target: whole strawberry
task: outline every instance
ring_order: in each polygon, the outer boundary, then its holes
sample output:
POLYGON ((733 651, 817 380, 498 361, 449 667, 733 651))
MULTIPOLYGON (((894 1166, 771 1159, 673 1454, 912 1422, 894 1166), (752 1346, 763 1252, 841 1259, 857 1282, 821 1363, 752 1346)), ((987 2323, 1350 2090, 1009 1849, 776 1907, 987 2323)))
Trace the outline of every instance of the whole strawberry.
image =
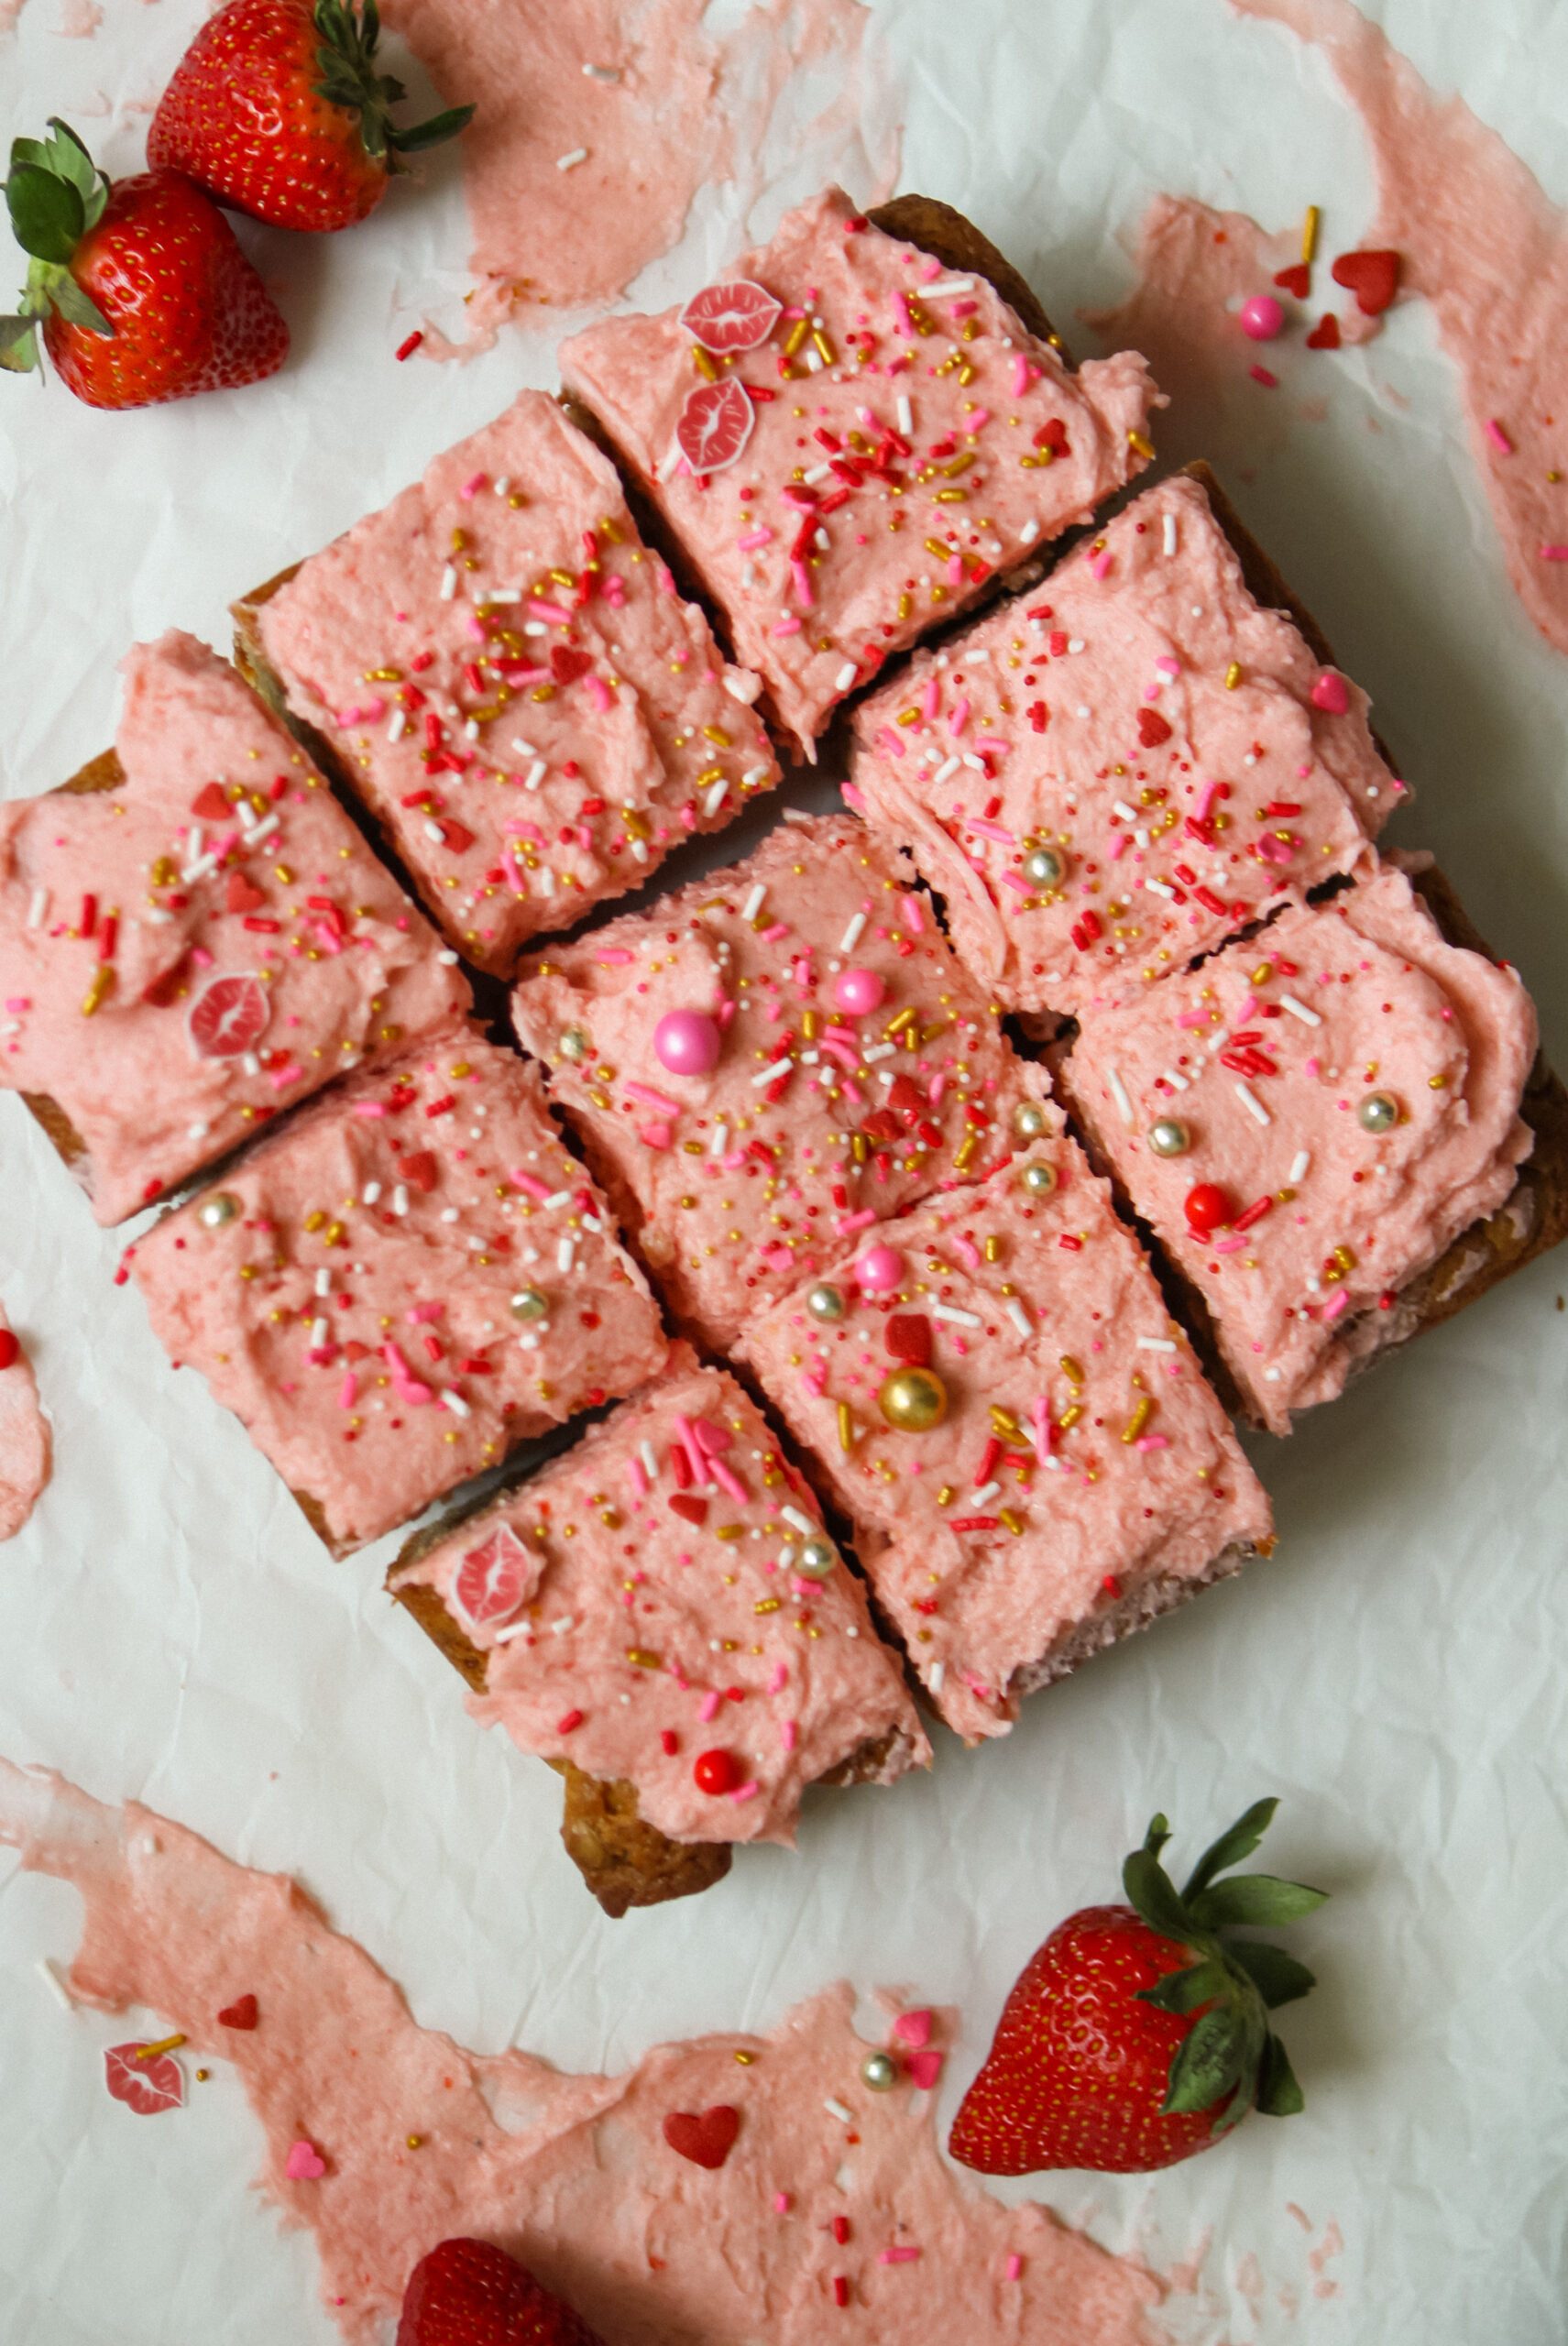
POLYGON ((985 2174, 1017 2175, 1056 2167, 1136 2173, 1171 2165, 1212 2145, 1255 2107, 1272 2116, 1298 2112, 1304 2101, 1283 2046, 1267 2026, 1266 2011, 1306 1994, 1315 1982, 1307 1968, 1272 1944, 1224 1935, 1231 1925, 1277 1926, 1314 1911, 1326 1893, 1260 1874, 1215 1879, 1256 1848, 1278 1803, 1269 1798, 1255 1804, 1205 1853, 1179 1895, 1159 1862, 1169 1832, 1163 1815, 1152 1820, 1144 1846, 1126 1859, 1122 1877, 1130 1904, 1085 1909, 1066 1920, 1034 1955, 1010 1994, 987 2059, 963 2099, 948 2142, 953 2158, 985 2174))
POLYGON ((357 8, 348 0, 230 0, 203 25, 181 61, 153 118, 147 148, 151 163, 182 171, 221 202, 278 226, 304 231, 331 231, 353 225, 373 211, 404 156, 455 136, 474 115, 472 105, 450 109, 414 127, 394 128, 389 109, 406 94, 400 82, 375 69, 380 23, 375 0, 357 8))
POLYGON ((14 232, 30 258, 19 314, 0 320, 0 366, 19 373, 38 367, 39 336, 63 382, 82 400, 101 408, 126 409, 250 383, 276 371, 289 352, 288 326, 220 212, 187 180, 158 170, 109 183, 69 126, 54 119, 48 140, 16 139, 5 193, 14 232))
POLYGON ((475 2239, 455 2238, 444 2241, 416 2265, 408 2282, 395 2346, 602 2346, 602 2341, 581 2319, 499 2247, 475 2239))

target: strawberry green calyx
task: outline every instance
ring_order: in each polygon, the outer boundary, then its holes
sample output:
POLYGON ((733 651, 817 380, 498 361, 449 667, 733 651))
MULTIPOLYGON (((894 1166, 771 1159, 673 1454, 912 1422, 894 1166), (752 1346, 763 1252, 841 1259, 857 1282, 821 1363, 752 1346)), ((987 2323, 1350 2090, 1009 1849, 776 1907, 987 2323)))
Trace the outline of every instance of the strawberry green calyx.
POLYGON ((108 198, 109 184, 77 136, 63 121, 51 117, 48 139, 16 138, 12 143, 9 175, 3 187, 14 235, 29 258, 27 280, 16 315, 0 316, 0 367, 14 372, 29 372, 39 365, 38 324, 54 313, 79 328, 109 337, 115 329, 71 274, 70 264, 82 239, 99 222, 108 198))
POLYGON ((1190 1949, 1195 1960, 1139 1992, 1141 2000, 1176 2015, 1200 2014, 1172 2056, 1162 2114, 1202 2111, 1231 2096, 1213 2132, 1226 2132, 1254 2106, 1265 2114, 1282 2116, 1301 2111, 1305 2100, 1283 2045, 1268 2026, 1267 2012, 1310 1991, 1315 1975, 1288 1953, 1266 1942, 1227 1936, 1234 1926, 1272 1928, 1300 1919, 1325 1902, 1327 1892, 1263 1874, 1228 1874, 1257 1847, 1277 1809, 1277 1799, 1258 1801, 1205 1852, 1179 1893, 1160 1860, 1171 1833, 1163 1814, 1152 1819, 1144 1844, 1125 1859, 1122 1878, 1127 1900, 1152 1931, 1190 1949))
POLYGON ((448 109, 421 124, 400 129, 391 121, 389 109, 406 96, 404 85, 395 78, 377 71, 374 60, 381 29, 377 0, 365 0, 361 8, 352 0, 316 0, 313 21, 321 38, 316 61, 321 77, 315 85, 318 95, 358 116, 360 133, 367 153, 394 173, 401 168, 400 156, 427 149, 457 135, 472 118, 476 108, 471 104, 448 109))

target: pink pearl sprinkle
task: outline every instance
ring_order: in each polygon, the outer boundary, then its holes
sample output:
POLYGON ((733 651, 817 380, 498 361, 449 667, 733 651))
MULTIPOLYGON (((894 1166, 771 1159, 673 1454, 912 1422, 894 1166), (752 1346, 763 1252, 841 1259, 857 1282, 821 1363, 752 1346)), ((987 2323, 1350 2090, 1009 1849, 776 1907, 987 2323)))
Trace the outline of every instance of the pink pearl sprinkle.
POLYGON ((835 1004, 841 1012, 856 1016, 870 1014, 880 1007, 886 996, 885 981, 875 971, 861 968, 851 968, 841 972, 835 982, 834 992, 835 1004))
POLYGON ((904 1258, 898 1251, 888 1245, 879 1244, 869 1248, 859 1257, 855 1268, 856 1281, 863 1294, 885 1294, 897 1287, 904 1269, 904 1258))
POLYGON ((1245 301, 1239 312, 1239 323, 1244 333, 1251 339, 1261 342, 1273 339, 1281 332, 1285 323, 1285 312, 1280 302, 1271 295, 1256 295, 1245 301))

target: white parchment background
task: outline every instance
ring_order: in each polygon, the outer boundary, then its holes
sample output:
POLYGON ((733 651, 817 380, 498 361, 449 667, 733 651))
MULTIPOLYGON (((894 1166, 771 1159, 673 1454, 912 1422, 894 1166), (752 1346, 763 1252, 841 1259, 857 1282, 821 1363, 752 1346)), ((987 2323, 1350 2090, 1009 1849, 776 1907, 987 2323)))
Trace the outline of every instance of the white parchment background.
MULTIPOLYGON (((945 1738, 934 1777, 819 1805, 796 1858, 760 1851, 704 1899, 610 1925, 582 1892, 555 1840, 556 1781, 467 1723, 448 1667, 378 1592, 384 1550, 333 1566, 236 1424, 165 1363, 80 1200, 16 1102, 0 1100, 0 1294, 30 1344, 57 1428, 58 1477, 28 1531, 0 1554, 0 1752, 58 1765, 102 1797, 140 1796, 257 1866, 292 1869, 407 1987, 418 2015, 480 2048, 519 2040, 566 2065, 618 2065, 659 2036, 767 2023, 830 1976, 908 1983, 966 2010, 947 2114, 1022 1959, 1063 1912, 1113 1891, 1117 1858, 1162 1803, 1190 1847, 1265 1789, 1285 1796, 1271 1858, 1335 1892, 1298 1940, 1323 1983, 1288 2030, 1310 2110, 1155 2182, 1055 2177, 1044 2197, 1168 2264, 1213 2233, 1200 2295, 1171 2314, 1179 2335, 1266 2346, 1557 2346, 1567 2337, 1568 1871, 1563 1691, 1568 1637, 1565 1260, 1540 1265, 1258 1457, 1279 1511, 1279 1557, 1035 1702, 1008 1744, 968 1756, 945 1738), (1307 2258, 1332 2219, 1345 2238, 1320 2298, 1307 2258)), ((121 649, 175 622, 225 643, 225 598, 326 540, 527 383, 553 382, 550 339, 513 334, 473 366, 392 365, 400 335, 432 309, 455 323, 466 247, 455 164, 437 158, 423 194, 395 195, 365 230, 323 243, 252 238, 295 326, 291 366, 267 387, 124 418, 99 418, 54 388, 0 382, 0 791, 29 794, 61 779, 111 738, 121 649)), ((1260 433, 1207 448, 1250 521, 1321 618, 1422 795, 1399 836, 1435 846, 1486 932, 1524 969, 1560 1065, 1568 1064, 1568 667, 1536 639, 1508 594, 1427 316, 1409 308, 1365 354, 1284 369, 1331 400, 1328 421, 1260 433)), ((1371 198, 1360 133, 1318 59, 1202 0, 883 0, 875 34, 905 93, 905 184, 960 203, 1026 269, 1062 323, 1127 282, 1118 239, 1154 187, 1192 192, 1283 225, 1318 201, 1330 253, 1354 243, 1371 198)), ((74 1897, 5 1867, 0 1880, 0 2333, 10 2346, 256 2346, 330 2340, 306 2239, 282 2239, 248 2191, 258 2141, 232 2079, 194 2089, 187 2113, 149 2128, 104 2099, 99 2055, 111 2025, 58 2011, 34 1967, 75 1944, 74 1897)), ((200 0, 109 0, 95 39, 60 38, 62 0, 32 0, 0 52, 0 137, 70 114, 116 171, 137 166, 146 109, 201 14, 200 0)), ((1545 0, 1384 0, 1382 20, 1433 82, 1458 89, 1568 199, 1568 10, 1545 0)), ((708 192, 683 258, 652 271, 652 296, 691 287, 740 239, 733 192, 708 192)), ((822 168, 802 148, 751 217, 761 230, 822 168)))

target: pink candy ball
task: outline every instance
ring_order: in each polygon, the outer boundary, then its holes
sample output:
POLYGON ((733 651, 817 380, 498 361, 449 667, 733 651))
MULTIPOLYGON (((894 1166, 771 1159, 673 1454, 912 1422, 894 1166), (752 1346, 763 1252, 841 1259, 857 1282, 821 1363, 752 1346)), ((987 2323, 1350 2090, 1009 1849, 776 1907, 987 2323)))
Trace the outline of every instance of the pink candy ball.
POLYGON ((711 1072, 718 1061, 721 1041, 720 1030, 715 1019, 706 1014, 692 1009, 669 1012, 657 1022, 653 1037, 654 1053, 662 1065, 674 1074, 698 1076, 711 1072))
POLYGON ((864 969, 852 968, 843 971, 836 981, 834 993, 835 1006, 848 1014, 859 1016, 875 1012, 886 998, 886 984, 877 973, 864 969))
POLYGON ((861 1292, 869 1296, 888 1293, 897 1287, 904 1271, 904 1257, 896 1249, 885 1244, 873 1244, 859 1257, 855 1266, 856 1282, 861 1292))
POLYGON ((1243 332, 1254 341, 1268 341, 1278 335, 1285 323, 1285 312, 1280 302, 1270 295, 1256 295, 1245 301, 1239 312, 1239 320, 1243 332))

